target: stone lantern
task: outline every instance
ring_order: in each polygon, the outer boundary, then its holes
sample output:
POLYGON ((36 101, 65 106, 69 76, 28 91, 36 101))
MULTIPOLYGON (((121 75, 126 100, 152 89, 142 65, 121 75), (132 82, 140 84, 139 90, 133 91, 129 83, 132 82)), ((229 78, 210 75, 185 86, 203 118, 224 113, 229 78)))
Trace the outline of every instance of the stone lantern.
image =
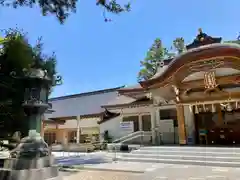
POLYGON ((40 134, 41 130, 42 118, 44 113, 50 106, 48 102, 48 97, 50 88, 52 84, 52 80, 48 77, 47 73, 48 72, 41 69, 32 69, 23 77, 24 89, 24 101, 22 105, 24 109, 25 114, 27 115, 27 119, 29 126, 29 134, 34 133, 40 134))
POLYGON ((4 160, 4 168, 0 170, 0 176, 7 180, 48 180, 46 179, 56 180, 61 179, 58 172, 58 167, 54 165, 54 159, 50 152, 47 144, 41 136, 40 133, 41 129, 42 117, 44 113, 50 106, 48 100, 49 91, 53 81, 48 76, 46 71, 39 69, 32 68, 23 75, 25 76, 17 77, 21 79, 25 89, 24 90, 25 93, 24 98, 22 105, 26 115, 29 126, 29 131, 28 136, 23 138, 14 150, 11 151, 11 158, 4 160))

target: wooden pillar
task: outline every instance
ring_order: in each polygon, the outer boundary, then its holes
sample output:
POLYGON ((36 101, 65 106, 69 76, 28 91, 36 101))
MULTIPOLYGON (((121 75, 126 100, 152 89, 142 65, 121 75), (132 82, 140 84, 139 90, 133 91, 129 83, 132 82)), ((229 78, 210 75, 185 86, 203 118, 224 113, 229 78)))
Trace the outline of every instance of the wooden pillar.
POLYGON ((216 110, 217 108, 218 118, 217 124, 219 125, 224 124, 223 117, 221 109, 221 105, 219 104, 218 103, 216 110))
POLYGON ((138 116, 139 130, 139 131, 143 131, 143 122, 142 115, 140 113, 138 116))
POLYGON ((156 128, 155 117, 156 113, 155 115, 155 111, 154 107, 152 107, 151 112, 151 125, 152 139, 152 144, 155 144, 156 142, 156 128))
POLYGON ((81 118, 79 114, 77 117, 77 132, 76 137, 77 135, 76 139, 76 143, 79 144, 80 142, 80 124, 81 118))
POLYGON ((184 110, 183 105, 177 105, 177 113, 178 127, 179 143, 179 144, 183 145, 186 144, 187 140, 186 142, 186 132, 185 125, 184 110))

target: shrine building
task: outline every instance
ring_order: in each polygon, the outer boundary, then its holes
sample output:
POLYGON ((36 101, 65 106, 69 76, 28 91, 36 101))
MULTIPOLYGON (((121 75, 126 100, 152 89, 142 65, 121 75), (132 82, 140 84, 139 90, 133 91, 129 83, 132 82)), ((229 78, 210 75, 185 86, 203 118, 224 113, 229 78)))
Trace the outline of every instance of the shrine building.
POLYGON ((159 64, 157 73, 150 79, 130 87, 122 87, 109 91, 98 92, 98 97, 92 92, 90 97, 88 93, 80 96, 59 98, 52 100, 53 108, 56 112, 47 117, 61 124, 53 130, 49 128, 45 130, 45 135, 55 132, 58 141, 65 142, 63 138, 68 137, 67 142, 73 139, 77 143, 81 143, 86 134, 96 134, 101 140, 104 134, 107 130, 113 141, 117 139, 132 135, 147 134, 144 138, 146 143, 157 144, 173 144, 190 145, 194 144, 203 145, 240 145, 240 45, 233 43, 224 43, 220 37, 212 37, 204 33, 200 30, 198 35, 192 43, 186 46, 185 52, 171 59, 167 59, 159 64), (120 128, 120 124, 125 121, 132 121, 133 127, 127 132, 120 128), (98 111, 93 111, 93 106, 98 111), (70 121, 75 123, 69 125, 70 121), (75 100, 78 97, 79 101, 75 100))
POLYGON ((216 37, 212 37, 200 31, 194 42, 186 46, 187 51, 172 59, 166 60, 159 68, 157 73, 150 79, 146 81, 140 82, 141 87, 133 88, 124 88, 119 90, 120 93, 128 96, 132 96, 141 93, 149 93, 153 102, 151 113, 151 127, 153 142, 161 133, 161 114, 160 107, 170 104, 176 108, 176 120, 178 143, 183 145, 188 144, 226 145, 231 145, 240 144, 240 55, 240 45, 232 43, 223 43, 222 38, 216 37))

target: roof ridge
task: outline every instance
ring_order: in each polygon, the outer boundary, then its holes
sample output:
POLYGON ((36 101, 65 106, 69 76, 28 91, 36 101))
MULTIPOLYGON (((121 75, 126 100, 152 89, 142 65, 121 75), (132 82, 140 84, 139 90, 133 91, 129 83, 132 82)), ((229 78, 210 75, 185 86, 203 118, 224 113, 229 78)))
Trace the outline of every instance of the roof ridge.
POLYGON ((86 96, 98 94, 106 93, 110 92, 115 91, 124 87, 126 86, 124 85, 122 86, 120 86, 113 88, 104 89, 92 91, 80 93, 70 95, 62 96, 57 97, 49 98, 49 101, 63 100, 66 99, 79 97, 84 96, 86 96))

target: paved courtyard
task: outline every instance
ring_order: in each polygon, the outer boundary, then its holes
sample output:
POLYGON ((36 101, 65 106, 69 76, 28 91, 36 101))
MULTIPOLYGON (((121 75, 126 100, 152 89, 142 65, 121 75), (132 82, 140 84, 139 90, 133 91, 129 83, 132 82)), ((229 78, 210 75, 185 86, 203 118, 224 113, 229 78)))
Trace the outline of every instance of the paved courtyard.
POLYGON ((140 180, 188 180, 239 180, 240 178, 240 168, 231 168, 215 167, 203 166, 183 165, 168 165, 166 164, 156 169, 155 170, 146 172, 143 176, 140 177, 140 180))
POLYGON ((107 171, 89 171, 87 170, 72 174, 73 175, 64 176, 64 180, 240 180, 240 168, 233 168, 213 167, 203 166, 181 165, 159 164, 158 163, 158 167, 154 169, 146 171, 145 173, 138 173, 107 171))
POLYGON ((136 173, 119 172, 107 171, 108 172, 100 171, 82 171, 71 175, 65 176, 64 175, 63 180, 130 180, 135 178, 136 177, 140 177, 140 174, 136 173))

